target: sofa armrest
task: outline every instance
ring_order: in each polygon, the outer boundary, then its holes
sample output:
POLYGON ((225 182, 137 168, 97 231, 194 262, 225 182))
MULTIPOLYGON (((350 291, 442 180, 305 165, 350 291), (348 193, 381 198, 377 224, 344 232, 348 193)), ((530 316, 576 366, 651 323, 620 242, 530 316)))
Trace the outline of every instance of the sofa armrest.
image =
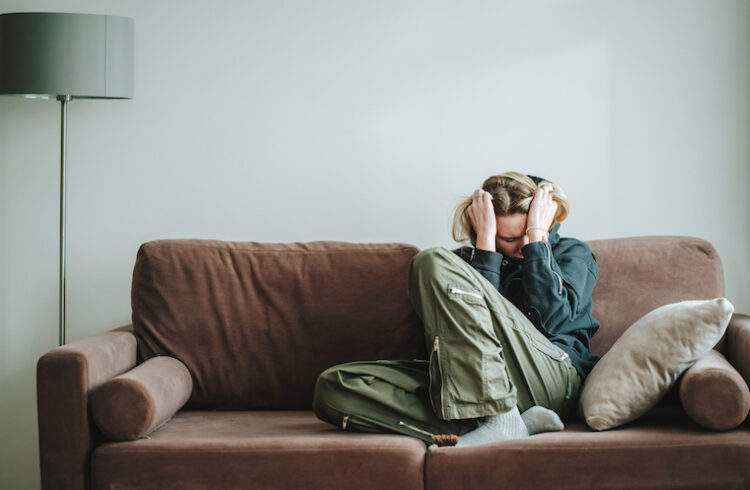
POLYGON ((91 420, 89 406, 89 392, 109 379, 130 369, 136 365, 136 339, 130 325, 118 329, 77 341, 52 349, 41 357, 37 364, 37 398, 40 462, 42 489, 89 489, 91 452, 101 437, 91 420))
POLYGON ((726 352, 728 360, 742 376, 749 387, 750 385, 750 315, 735 313, 730 320, 727 330, 727 345, 726 352))

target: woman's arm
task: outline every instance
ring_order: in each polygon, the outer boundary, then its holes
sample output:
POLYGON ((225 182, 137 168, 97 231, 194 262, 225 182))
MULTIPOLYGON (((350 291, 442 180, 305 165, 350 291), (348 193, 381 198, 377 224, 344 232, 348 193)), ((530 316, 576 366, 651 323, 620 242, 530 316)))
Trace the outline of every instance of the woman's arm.
POLYGON ((572 333, 569 328, 573 319, 591 302, 591 298, 598 274, 598 269, 594 255, 585 243, 574 239, 560 239, 554 254, 550 244, 543 242, 530 243, 523 249, 524 259, 522 282, 524 291, 524 306, 538 314, 538 325, 549 335, 561 333, 572 333))
POLYGON ((472 197, 472 204, 467 208, 466 212, 470 219, 473 228, 477 236, 476 248, 470 250, 470 256, 464 258, 498 290, 500 283, 500 270, 502 255, 496 251, 495 241, 497 232, 497 225, 493 207, 491 194, 481 189, 476 189, 472 197))
POLYGON ((500 287, 500 271, 502 259, 502 254, 496 252, 470 247, 463 247, 455 251, 459 256, 476 270, 498 290, 500 287))
POLYGON ((548 241, 550 229, 553 223, 558 205, 552 199, 552 189, 548 186, 541 186, 537 191, 529 209, 526 232, 529 242, 521 251, 524 257, 523 274, 524 302, 526 307, 538 315, 537 323, 549 336, 558 333, 570 333, 566 328, 580 311, 584 305, 590 303, 598 272, 595 258, 587 245, 575 239, 563 239, 555 244, 554 253, 551 245, 548 241))

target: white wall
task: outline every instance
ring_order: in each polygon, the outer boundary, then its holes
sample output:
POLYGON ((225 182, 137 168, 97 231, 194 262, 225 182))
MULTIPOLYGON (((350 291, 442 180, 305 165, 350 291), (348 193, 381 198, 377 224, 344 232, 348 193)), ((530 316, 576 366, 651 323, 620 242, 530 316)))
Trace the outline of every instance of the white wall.
MULTIPOLYGON (((745 0, 600 1, 594 0, 476 1, 186 1, 2 0, 0 12, 55 11, 125 15, 136 19, 136 97, 129 101, 74 100, 69 107, 68 238, 68 340, 74 340, 130 322, 129 286, 136 250, 141 242, 170 236, 265 241, 335 240, 414 243, 419 246, 451 245, 448 233, 451 208, 490 174, 515 169, 555 179, 567 192, 574 206, 562 234, 587 239, 656 234, 693 235, 713 242, 724 261, 728 295, 739 311, 750 312, 748 272, 750 151, 750 3, 745 0)), ((0 425, 0 488, 35 488, 39 484, 34 380, 36 359, 57 343, 57 249, 59 103, 0 96, 0 425)))

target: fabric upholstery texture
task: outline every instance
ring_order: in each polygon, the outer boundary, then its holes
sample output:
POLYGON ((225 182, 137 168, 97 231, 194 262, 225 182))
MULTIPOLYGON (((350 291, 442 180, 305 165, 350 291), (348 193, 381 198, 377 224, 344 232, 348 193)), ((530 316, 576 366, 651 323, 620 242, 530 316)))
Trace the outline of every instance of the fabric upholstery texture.
POLYGON ((148 439, 104 444, 95 450, 92 460, 92 489, 145 490, 163 490, 204 489, 241 490, 249 489, 282 490, 293 489, 422 490, 425 444, 417 439, 398 435, 376 434, 356 434, 339 430, 318 420, 311 411, 184 411, 179 412, 169 423, 152 433, 148 439))
POLYGON ((427 452, 425 468, 425 489, 431 490, 482 489, 498 488, 519 489, 686 489, 746 489, 750 478, 750 443, 750 428, 743 427, 730 432, 697 431, 680 409, 647 416, 634 426, 621 430, 593 432, 580 422, 568 423, 564 432, 539 434, 532 437, 475 447, 459 448, 441 448, 427 452))
POLYGON ((588 425, 595 430, 604 430, 619 426, 634 420, 656 405, 673 385, 681 374, 709 351, 723 335, 734 309, 731 303, 723 297, 714 300, 696 301, 685 301, 660 307, 644 316, 628 328, 594 368, 585 380, 579 401, 581 410, 588 425))
POLYGON ((732 318, 728 327, 727 332, 728 341, 727 358, 742 376, 746 383, 750 386, 750 316, 748 315, 735 313, 732 318))
POLYGON ((108 381, 92 392, 91 399, 92 416, 97 426, 105 436, 113 440, 130 440, 145 436, 170 419, 185 403, 189 399, 192 389, 192 380, 187 368, 179 360, 164 356, 157 356, 146 361, 135 368, 108 381))
POLYGON ((716 351, 712 350, 687 370, 680 381, 680 399, 687 414, 697 423, 714 430, 728 430, 739 426, 746 418, 750 410, 750 390, 742 377, 723 355, 716 351))
POLYGON ((627 327, 647 313, 661 306, 686 300, 712 299, 725 296, 723 268, 721 261, 714 247, 704 240, 690 237, 660 236, 649 236, 587 241, 596 257, 599 269, 599 275, 593 295, 594 309, 593 316, 601 322, 601 327, 592 339, 591 346, 592 353, 600 356, 606 353, 627 327))
POLYGON ((132 293, 133 326, 138 339, 139 354, 145 359, 164 354, 179 359, 188 367, 194 381, 193 394, 187 406, 220 409, 310 409, 316 377, 329 366, 355 360, 410 359, 424 356, 424 342, 420 323, 406 295, 406 274, 408 263, 418 250, 414 246, 398 244, 358 244, 335 242, 271 244, 201 240, 164 240, 144 244, 139 250, 134 271, 132 293))
POLYGON ((91 450, 103 439, 89 419, 89 393, 107 380, 132 368, 136 363, 136 340, 130 327, 120 329, 82 339, 51 350, 41 357, 37 365, 37 408, 39 423, 39 438, 41 479, 42 489, 88 489, 91 450))

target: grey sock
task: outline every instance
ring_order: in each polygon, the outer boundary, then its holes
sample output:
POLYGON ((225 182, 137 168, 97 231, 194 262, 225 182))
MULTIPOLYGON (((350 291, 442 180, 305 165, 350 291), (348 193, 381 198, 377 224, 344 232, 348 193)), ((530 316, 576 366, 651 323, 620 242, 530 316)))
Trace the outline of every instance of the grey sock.
POLYGON ((564 425, 558 415, 553 411, 541 406, 533 406, 520 415, 530 435, 547 432, 563 431, 564 425))
POLYGON ((509 411, 504 413, 486 417, 483 421, 479 422, 478 427, 472 431, 459 437, 457 447, 473 446, 506 440, 528 437, 529 433, 517 407, 517 406, 509 411))

